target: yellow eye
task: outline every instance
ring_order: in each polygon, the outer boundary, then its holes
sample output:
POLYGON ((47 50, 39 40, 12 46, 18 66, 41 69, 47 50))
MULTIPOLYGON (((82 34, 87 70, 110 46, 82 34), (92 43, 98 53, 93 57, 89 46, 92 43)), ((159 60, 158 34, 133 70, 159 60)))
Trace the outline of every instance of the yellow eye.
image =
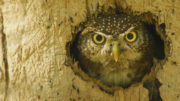
POLYGON ((101 44, 105 42, 105 37, 99 34, 94 34, 93 37, 93 41, 97 44, 101 44))
POLYGON ((132 32, 128 33, 126 36, 125 34, 125 38, 128 42, 132 42, 136 40, 137 36, 135 32, 132 32))

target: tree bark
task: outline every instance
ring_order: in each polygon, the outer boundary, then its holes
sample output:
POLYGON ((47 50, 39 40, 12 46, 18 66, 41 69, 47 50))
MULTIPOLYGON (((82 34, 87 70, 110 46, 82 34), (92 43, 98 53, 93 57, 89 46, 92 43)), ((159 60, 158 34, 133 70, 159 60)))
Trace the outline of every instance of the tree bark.
POLYGON ((157 17, 159 25, 164 24, 167 38, 165 40, 170 42, 170 52, 164 65, 158 65, 163 67, 157 72, 157 78, 161 84, 159 91, 162 101, 180 101, 180 78, 180 37, 179 33, 180 31, 180 0, 4 0, 0 2, 1 11, 0 9, 0 101, 38 101, 36 100, 44 101, 149 101, 149 91, 141 83, 126 89, 120 89, 115 92, 114 95, 109 94, 103 91, 95 84, 91 81, 86 81, 74 73, 72 69, 65 64, 67 57, 66 45, 73 37, 75 27, 79 25, 82 22, 86 21, 87 17, 87 8, 90 12, 90 16, 102 11, 102 9, 106 11, 110 8, 114 8, 119 7, 125 10, 128 9, 138 13, 150 12, 157 17))

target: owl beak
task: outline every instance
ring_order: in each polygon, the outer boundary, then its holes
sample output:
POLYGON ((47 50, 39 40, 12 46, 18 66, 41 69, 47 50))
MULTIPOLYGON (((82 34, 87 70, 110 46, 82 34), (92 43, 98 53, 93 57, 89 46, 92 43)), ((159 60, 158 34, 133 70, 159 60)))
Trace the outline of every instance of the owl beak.
POLYGON ((112 48, 112 52, 115 62, 117 62, 119 57, 119 43, 118 42, 114 42, 112 48))

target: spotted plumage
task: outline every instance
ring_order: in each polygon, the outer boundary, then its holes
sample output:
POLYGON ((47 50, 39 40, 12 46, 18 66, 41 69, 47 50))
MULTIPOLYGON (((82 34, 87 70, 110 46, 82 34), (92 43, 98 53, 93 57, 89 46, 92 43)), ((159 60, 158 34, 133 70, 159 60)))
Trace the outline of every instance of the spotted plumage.
POLYGON ((78 35, 75 43, 73 49, 75 50, 76 58, 79 62, 81 69, 91 77, 96 79, 106 85, 110 87, 114 86, 118 86, 127 87, 133 83, 140 81, 145 74, 149 71, 153 64, 153 59, 158 57, 159 54, 157 42, 153 35, 154 32, 149 29, 144 22, 142 22, 138 16, 129 15, 125 14, 113 14, 109 15, 100 15, 96 18, 90 19, 86 22, 85 27, 82 32, 78 35))

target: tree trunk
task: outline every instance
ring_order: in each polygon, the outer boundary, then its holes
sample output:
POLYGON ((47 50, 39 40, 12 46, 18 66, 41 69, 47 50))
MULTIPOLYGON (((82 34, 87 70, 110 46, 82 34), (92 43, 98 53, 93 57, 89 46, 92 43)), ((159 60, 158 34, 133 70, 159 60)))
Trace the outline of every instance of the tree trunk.
POLYGON ((125 10, 129 9, 134 12, 144 13, 145 12, 150 12, 157 17, 158 25, 165 24, 165 29, 167 38, 166 41, 170 42, 170 53, 167 57, 164 65, 157 65, 162 67, 157 73, 157 78, 161 85, 158 89, 162 101, 180 101, 180 78, 180 36, 178 33, 180 32, 180 0, 4 0, 0 2, 0 8, 1 6, 0 15, 0 101, 77 101, 147 101, 152 100, 149 95, 149 90, 142 85, 141 83, 130 87, 126 89, 118 89, 113 95, 103 91, 93 82, 84 80, 73 72, 70 66, 65 65, 67 57, 66 44, 73 39, 74 29, 82 22, 86 21, 89 9, 91 15, 95 14, 102 11, 103 8, 104 12, 110 8, 114 9, 118 7, 125 10))

